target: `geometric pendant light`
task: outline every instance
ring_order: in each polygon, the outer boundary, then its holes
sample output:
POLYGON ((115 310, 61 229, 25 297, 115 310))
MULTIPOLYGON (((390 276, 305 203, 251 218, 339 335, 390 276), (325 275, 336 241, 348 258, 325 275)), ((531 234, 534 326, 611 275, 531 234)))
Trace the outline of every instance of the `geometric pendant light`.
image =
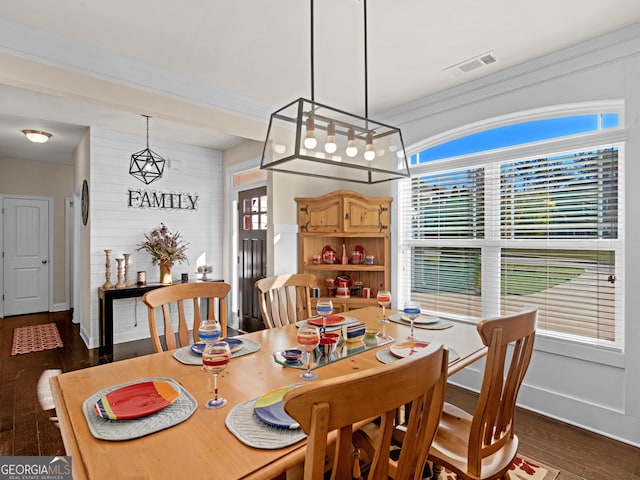
POLYGON ((162 177, 166 160, 156 153, 149 149, 149 116, 145 115, 141 116, 146 117, 147 131, 147 148, 133 154, 132 153, 129 173, 144 183, 149 184, 162 177))
POLYGON ((373 184, 410 177, 409 166, 400 129, 368 118, 367 18, 367 0, 364 0, 364 60, 365 86, 364 90, 365 106, 364 117, 316 102, 314 89, 314 1, 310 0, 311 66, 311 99, 299 98, 271 114, 261 161, 261 169, 320 178, 324 178, 366 184, 373 184))

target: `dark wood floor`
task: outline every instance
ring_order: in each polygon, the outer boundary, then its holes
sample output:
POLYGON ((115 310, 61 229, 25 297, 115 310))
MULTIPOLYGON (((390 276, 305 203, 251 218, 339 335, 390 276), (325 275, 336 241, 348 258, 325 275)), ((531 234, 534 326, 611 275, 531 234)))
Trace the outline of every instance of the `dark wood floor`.
MULTIPOLYGON (((0 350, 2 357, 0 368, 0 455, 64 455, 64 447, 55 420, 55 410, 49 409, 50 405, 42 404, 37 392, 38 381, 45 372, 58 370, 65 372, 88 367, 99 363, 97 352, 86 348, 79 336, 79 327, 72 323, 68 312, 38 314, 0 319, 0 350), (45 323, 56 322, 65 347, 46 351, 14 356, 10 356, 13 327, 45 323)), ((640 480, 640 449, 609 439, 540 415, 523 410, 518 410, 516 421, 516 430, 521 441, 520 452, 561 471, 558 480, 640 480)), ((114 360, 118 360, 152 353, 151 341, 144 340, 114 346, 114 360)), ((472 411, 476 395, 451 385, 448 389, 447 400, 472 411)))

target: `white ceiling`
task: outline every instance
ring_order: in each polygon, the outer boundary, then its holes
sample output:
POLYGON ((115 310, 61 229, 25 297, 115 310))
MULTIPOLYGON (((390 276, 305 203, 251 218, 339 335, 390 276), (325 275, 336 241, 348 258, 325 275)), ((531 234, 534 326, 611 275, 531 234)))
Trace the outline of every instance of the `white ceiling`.
MULTIPOLYGON (((88 125, 140 135, 146 133, 141 113, 152 115, 150 136, 224 150, 247 139, 260 140, 265 135, 269 112, 301 96, 311 98, 309 1, 302 0, 108 0, 32 0, 28 2, 2 2, 0 9, 0 156, 72 163, 71 153, 88 125), (19 131, 26 128, 52 131, 52 140, 44 145, 29 144, 19 131)), ((370 117, 421 98, 640 21, 640 0, 539 0, 533 3, 508 0, 453 0, 440 2, 421 0, 368 0, 368 65, 369 111, 370 117), (490 51, 497 55, 497 63, 455 78, 447 72, 447 68, 490 51)), ((363 0, 319 0, 315 2, 315 100, 358 114, 364 114, 363 0)))

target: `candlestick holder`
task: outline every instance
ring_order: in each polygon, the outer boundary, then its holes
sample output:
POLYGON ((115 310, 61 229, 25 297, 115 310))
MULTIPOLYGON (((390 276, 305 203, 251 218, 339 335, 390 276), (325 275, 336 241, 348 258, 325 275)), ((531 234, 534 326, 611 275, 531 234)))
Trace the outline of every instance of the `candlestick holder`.
POLYGON ((123 280, 123 270, 122 270, 124 258, 118 258, 116 259, 117 265, 117 282, 115 286, 115 288, 124 288, 125 284, 123 280))
POLYGON ((105 283, 103 284, 103 288, 113 288, 113 284, 111 282, 111 270, 110 272, 111 265, 111 261, 110 257, 112 250, 110 249, 106 249, 104 250, 106 258, 105 263, 105 283))
POLYGON ((130 262, 130 258, 131 254, 129 253, 123 253, 124 261, 124 283, 126 288, 133 286, 133 284, 129 279, 130 262))

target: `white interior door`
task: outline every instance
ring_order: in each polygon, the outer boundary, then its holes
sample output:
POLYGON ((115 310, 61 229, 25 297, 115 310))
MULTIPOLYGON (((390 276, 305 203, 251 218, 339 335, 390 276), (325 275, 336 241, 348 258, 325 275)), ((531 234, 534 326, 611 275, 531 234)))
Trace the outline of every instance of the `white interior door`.
POLYGON ((13 197, 3 197, 4 218, 3 237, 4 251, 4 316, 41 312, 49 310, 49 282, 51 265, 49 255, 50 228, 49 219, 49 200, 13 197))

